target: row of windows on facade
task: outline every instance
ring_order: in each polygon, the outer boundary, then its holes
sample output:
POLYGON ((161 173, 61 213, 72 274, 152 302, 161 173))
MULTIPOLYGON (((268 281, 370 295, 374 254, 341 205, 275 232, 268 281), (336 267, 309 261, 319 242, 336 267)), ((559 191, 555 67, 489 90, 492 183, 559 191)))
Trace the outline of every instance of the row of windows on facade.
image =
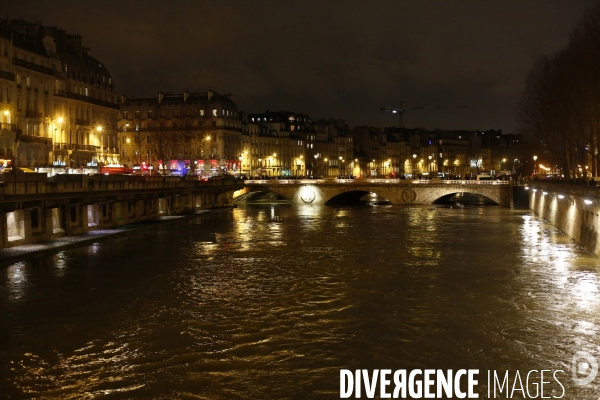
MULTIPOLYGON (((88 97, 91 95, 92 98, 96 98, 103 101, 115 102, 115 97, 109 94, 100 91, 97 93, 94 91, 90 91, 88 87, 73 85, 73 93, 88 97)), ((22 86, 23 82, 22 75, 17 73, 15 76, 15 81, 18 88, 22 86)), ((32 85, 32 80, 30 76, 25 76, 25 85, 27 89, 31 89, 32 85)), ((55 88, 58 90, 64 90, 65 85, 63 81, 56 80, 55 88)), ((43 82, 44 86, 44 93, 48 95, 50 88, 50 81, 47 80, 43 82)), ((35 89, 37 90, 37 86, 35 89)))
POLYGON ((73 71, 69 74, 68 68, 68 64, 64 63, 64 69, 65 75, 73 79, 94 85, 98 86, 105 85, 112 86, 112 78, 96 73, 89 71, 84 70, 82 79, 82 74, 80 70, 73 71), (101 77, 102 82, 99 81, 101 77), (96 78, 96 80, 93 79, 96 78))
MULTIPOLYGON (((295 122, 297 119, 297 122, 310 122, 310 120, 306 118, 300 118, 296 119, 295 117, 291 116, 287 118, 289 122, 295 122)), ((267 122, 267 118, 265 117, 255 117, 251 117, 251 121, 254 122, 267 122)), ((270 121, 268 122, 273 122, 273 118, 272 117, 268 119, 270 121)))
MULTIPOLYGON (((228 110, 221 110, 221 116, 226 117, 237 117, 237 112, 232 111, 228 110)), ((170 112, 169 117, 175 118, 179 117, 179 110, 175 109, 170 112)), ((146 118, 153 118, 155 114, 154 115, 154 110, 147 110, 146 118)), ((129 111, 122 111, 122 119, 129 119, 129 111)), ((141 119, 141 111, 137 110, 134 113, 136 119, 141 119)), ((218 109, 212 109, 212 117, 218 117, 218 109)), ((160 110, 160 117, 164 118, 168 116, 167 115, 165 110, 160 110)), ((199 109, 199 116, 204 117, 205 115, 205 109, 199 109)), ((191 117, 191 110, 187 109, 184 116, 191 117)))

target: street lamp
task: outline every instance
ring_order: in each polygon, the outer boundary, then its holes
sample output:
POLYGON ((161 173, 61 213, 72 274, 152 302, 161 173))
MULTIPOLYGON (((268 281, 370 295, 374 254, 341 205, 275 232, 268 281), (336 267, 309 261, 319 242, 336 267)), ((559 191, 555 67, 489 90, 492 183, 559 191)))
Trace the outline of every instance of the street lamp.
POLYGON ((323 160, 324 162, 324 167, 323 167, 325 171, 325 176, 327 177, 329 176, 328 159, 326 156, 323 160))
POLYGON ((313 170, 314 168, 314 175, 318 175, 317 170, 317 164, 318 166, 317 162, 319 155, 318 153, 314 155, 315 161, 314 166, 313 170))
POLYGON ((431 179, 431 163, 432 157, 430 154, 428 157, 429 162, 428 160, 429 179, 430 177, 431 179))
MULTIPOLYGON (((55 150, 55 145, 56 127, 53 133, 52 131, 52 165, 54 165, 55 157, 54 148, 55 150)), ((58 135, 62 137, 62 127, 63 121, 64 121, 62 117, 57 117, 57 121, 59 125, 59 131, 58 135)), ((8 111, 4 111, 5 115, 7 115, 8 111)))
POLYGON ((243 156, 241 155, 240 154, 239 159, 238 172, 238 176, 241 177, 242 171, 242 166, 243 156))
MULTIPOLYGON (((251 158, 248 158, 249 168, 249 179, 251 179, 252 173, 251 158)), ((244 151, 244 156, 248 156, 248 151, 244 151)))
POLYGON ((210 174, 211 168, 211 164, 210 160, 211 160, 209 153, 210 147, 211 136, 207 135, 203 140, 204 143, 202 147, 203 147, 204 165, 204 172, 205 176, 209 176, 210 174), (205 146, 206 148, 206 152, 204 152, 204 151, 205 146))
POLYGON ((499 170, 497 175, 503 174, 502 173, 503 169, 503 165, 506 161, 506 158, 504 158, 499 161, 499 170))
POLYGON ((262 172, 262 158, 258 158, 259 166, 259 168, 258 168, 261 174, 262 172))
POLYGON ((537 155, 535 155, 533 156, 534 164, 534 175, 537 175, 537 157, 538 159, 537 155))
POLYGON ((417 154, 413 154, 413 174, 412 178, 415 179, 416 171, 416 160, 417 154))
POLYGON ((339 156, 338 172, 338 176, 341 176, 341 164, 343 157, 341 156, 339 156))

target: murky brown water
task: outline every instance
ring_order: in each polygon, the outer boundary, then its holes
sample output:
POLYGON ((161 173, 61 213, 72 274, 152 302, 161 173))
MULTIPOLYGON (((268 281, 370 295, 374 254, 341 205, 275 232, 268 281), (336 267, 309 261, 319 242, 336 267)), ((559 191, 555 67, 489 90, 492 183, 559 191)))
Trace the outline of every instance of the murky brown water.
POLYGON ((250 206, 199 217, 192 222, 141 233, 63 252, 47 258, 16 264, 0 270, 0 392, 7 398, 149 398, 267 399, 338 398, 340 369, 480 368, 480 398, 487 398, 486 371, 566 370, 562 377, 567 399, 598 399, 600 391, 600 376, 588 386, 576 387, 571 380, 571 358, 577 350, 588 350, 600 360, 599 260, 579 251, 566 237, 530 214, 497 208, 374 207, 338 208, 311 206, 250 206))

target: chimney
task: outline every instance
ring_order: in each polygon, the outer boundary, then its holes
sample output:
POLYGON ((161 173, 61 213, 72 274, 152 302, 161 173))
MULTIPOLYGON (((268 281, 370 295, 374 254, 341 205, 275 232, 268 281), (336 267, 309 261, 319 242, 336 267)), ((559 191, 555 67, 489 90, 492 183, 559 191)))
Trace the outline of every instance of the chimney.
POLYGON ((121 103, 125 103, 127 99, 127 97, 124 93, 121 97, 121 103))
POLYGON ((188 100, 186 99, 188 99, 190 94, 189 93, 188 91, 184 91, 183 96, 183 98, 184 102, 188 100))
POLYGON ((158 97, 157 97, 159 105, 161 103, 164 97, 164 96, 163 92, 158 92, 158 97))
POLYGON ((79 35, 67 35, 67 49, 70 50, 76 54, 81 60, 82 54, 82 37, 79 35))
POLYGON ((33 23, 29 23, 26 27, 26 34, 29 36, 34 36, 38 35, 39 29, 39 28, 38 24, 33 23))
POLYGON ((209 102, 214 95, 214 92, 212 90, 208 90, 207 97, 208 101, 209 99, 209 102))

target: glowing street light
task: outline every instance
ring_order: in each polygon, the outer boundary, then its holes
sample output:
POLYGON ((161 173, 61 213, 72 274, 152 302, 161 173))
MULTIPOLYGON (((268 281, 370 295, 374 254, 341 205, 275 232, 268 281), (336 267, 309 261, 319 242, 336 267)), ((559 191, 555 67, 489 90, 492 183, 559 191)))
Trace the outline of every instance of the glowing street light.
POLYGON ((259 166, 259 170, 262 174, 262 158, 258 158, 259 166))
POLYGON ((429 162, 428 160, 428 166, 429 176, 431 179, 431 163, 432 157, 430 154, 428 157, 429 162))

